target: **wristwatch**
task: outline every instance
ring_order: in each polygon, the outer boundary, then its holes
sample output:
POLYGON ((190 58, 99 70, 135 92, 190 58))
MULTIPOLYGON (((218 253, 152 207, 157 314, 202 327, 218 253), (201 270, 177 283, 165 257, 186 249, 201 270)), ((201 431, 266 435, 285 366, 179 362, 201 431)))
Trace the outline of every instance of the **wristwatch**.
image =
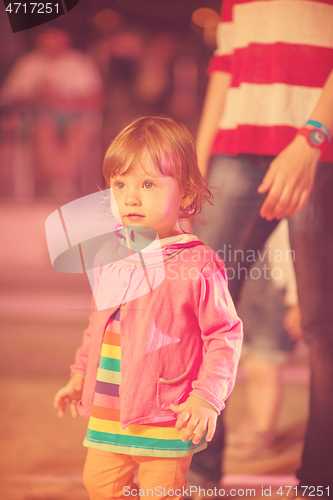
POLYGON ((298 132, 298 134, 302 135, 306 138, 307 142, 311 147, 323 150, 330 141, 331 139, 331 135, 328 129, 322 123, 315 120, 308 120, 302 128, 298 132), (307 127, 310 125, 311 128, 307 127))
POLYGON ((298 131, 298 135, 302 135, 306 138, 307 142, 311 147, 316 148, 321 150, 326 146, 328 142, 326 136, 320 129, 316 128, 309 128, 305 126, 298 131))
POLYGON ((325 135, 328 143, 330 142, 332 137, 331 136, 330 132, 327 127, 320 122, 315 120, 310 119, 304 124, 306 125, 310 125, 316 128, 321 130, 325 135))

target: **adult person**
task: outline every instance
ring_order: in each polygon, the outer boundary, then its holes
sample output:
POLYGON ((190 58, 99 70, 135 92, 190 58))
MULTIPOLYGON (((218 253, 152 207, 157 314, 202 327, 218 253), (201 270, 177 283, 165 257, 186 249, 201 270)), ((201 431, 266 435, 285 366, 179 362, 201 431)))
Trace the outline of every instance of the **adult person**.
POLYGON ((33 117, 36 160, 40 169, 34 173, 44 194, 52 194, 67 198, 96 189, 98 175, 88 177, 87 170, 91 171, 94 161, 97 168, 99 158, 95 160, 98 148, 102 117, 101 110, 103 101, 101 76, 93 60, 87 54, 71 48, 71 35, 56 25, 42 29, 37 33, 35 50, 21 57, 13 67, 5 81, 0 93, 0 103, 5 106, 15 105, 30 109, 33 117))
POLYGON ((241 366, 245 375, 244 389, 246 404, 245 413, 238 426, 228 432, 226 436, 227 445, 226 456, 239 459, 263 458, 278 451, 283 435, 278 431, 277 422, 281 412, 284 395, 284 384, 281 376, 282 368, 289 359, 296 340, 302 335, 300 321, 295 274, 293 264, 293 253, 289 246, 288 225, 287 219, 283 219, 270 236, 251 268, 248 278, 245 282, 237 309, 242 320, 245 333, 241 359, 241 366))
MULTIPOLYGON (((251 252, 258 252, 281 218, 288 215, 291 247, 295 252, 295 267, 304 338, 310 349, 311 380, 310 410, 301 466, 297 473, 301 486, 308 486, 309 490, 297 488, 298 494, 328 497, 333 491, 333 261, 333 148, 329 143, 333 127, 333 6, 331 0, 262 0, 223 0, 222 24, 218 28, 218 47, 210 65, 210 77, 197 140, 199 163, 203 175, 208 176, 209 184, 223 187, 215 197, 214 207, 204 210, 210 222, 198 231, 202 240, 226 260, 231 294, 237 303, 247 269, 251 266, 251 252)), ((193 458, 190 481, 219 481, 221 473, 223 426, 220 420, 217 433, 208 448, 193 458)))

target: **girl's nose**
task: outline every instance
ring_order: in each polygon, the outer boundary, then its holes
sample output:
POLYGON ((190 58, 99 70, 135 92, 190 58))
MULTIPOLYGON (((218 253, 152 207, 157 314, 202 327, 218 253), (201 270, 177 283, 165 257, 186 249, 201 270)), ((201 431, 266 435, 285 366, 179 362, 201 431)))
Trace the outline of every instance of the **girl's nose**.
POLYGON ((125 204, 130 206, 141 205, 141 202, 140 197, 136 191, 135 190, 131 190, 127 192, 125 200, 125 204))

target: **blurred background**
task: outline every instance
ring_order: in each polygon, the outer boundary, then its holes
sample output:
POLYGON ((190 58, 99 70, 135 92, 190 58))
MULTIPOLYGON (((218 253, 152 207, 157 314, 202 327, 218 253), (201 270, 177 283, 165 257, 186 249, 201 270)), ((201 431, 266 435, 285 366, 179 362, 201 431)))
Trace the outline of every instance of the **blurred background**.
MULTIPOLYGON (((2 3, 0 7, 0 244, 1 406, 1 498, 5 500, 83 500, 88 498, 80 479, 86 451, 82 444, 87 423, 82 418, 58 420, 53 405, 54 394, 68 380, 69 368, 89 315, 90 289, 85 274, 59 274, 52 269, 46 244, 44 225, 48 215, 65 203, 103 188, 102 157, 109 143, 126 124, 142 115, 168 115, 185 123, 195 136, 207 84, 206 69, 215 46, 215 31, 219 20, 220 0, 81 0, 74 9, 57 20, 40 27, 13 34, 2 3)), ((282 371, 284 398, 277 426, 278 434, 277 446, 266 456, 235 456, 225 453, 225 481, 226 486, 251 484, 260 485, 297 484, 293 473, 299 464, 307 412, 307 389, 308 379, 307 352, 302 342, 298 342, 282 371)), ((235 429, 246 414, 244 398, 244 373, 240 370, 237 384, 226 411, 228 428, 235 429)))

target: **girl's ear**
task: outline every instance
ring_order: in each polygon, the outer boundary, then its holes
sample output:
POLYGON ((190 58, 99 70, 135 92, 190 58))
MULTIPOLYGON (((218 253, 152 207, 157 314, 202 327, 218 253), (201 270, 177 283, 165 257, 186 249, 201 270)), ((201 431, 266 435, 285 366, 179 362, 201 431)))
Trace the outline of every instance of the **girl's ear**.
POLYGON ((191 205, 192 201, 192 200, 191 196, 185 194, 182 198, 181 202, 181 206, 182 208, 186 208, 187 206, 191 205))

